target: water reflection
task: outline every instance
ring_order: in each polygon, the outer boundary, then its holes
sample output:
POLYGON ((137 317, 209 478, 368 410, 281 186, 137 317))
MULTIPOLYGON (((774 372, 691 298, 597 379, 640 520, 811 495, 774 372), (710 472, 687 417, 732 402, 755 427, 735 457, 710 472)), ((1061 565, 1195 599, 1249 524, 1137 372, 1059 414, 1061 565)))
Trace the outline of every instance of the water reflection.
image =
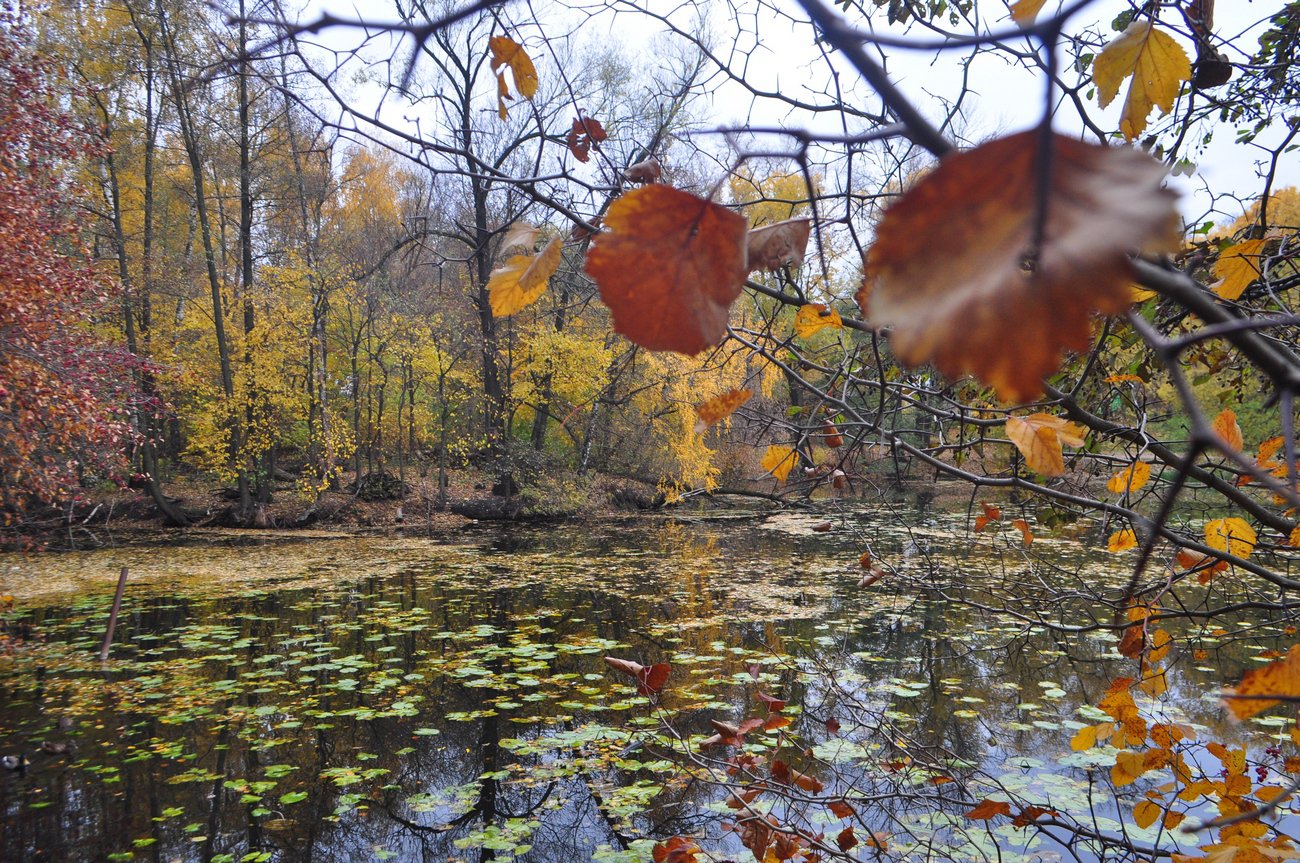
MULTIPOLYGON (((867 529, 877 553, 896 552, 917 535, 931 539, 932 579, 958 588, 985 573, 1006 578, 1010 552, 966 536, 961 545, 939 516, 893 532, 878 512, 834 536, 812 534, 808 518, 782 516, 755 523, 634 522, 604 528, 477 529, 465 546, 445 547, 414 539, 289 541, 235 549, 208 546, 87 553, 62 560, 64 566, 153 573, 130 589, 110 667, 93 663, 108 596, 36 606, 5 624, 8 632, 31 640, 0 661, 0 751, 30 760, 24 772, 0 775, 0 859, 33 861, 506 860, 551 861, 645 859, 647 838, 689 831, 739 860, 749 854, 722 826, 721 788, 681 771, 682 746, 642 738, 668 717, 682 735, 707 736, 709 718, 734 721, 768 712, 759 692, 791 702, 792 728, 753 735, 775 745, 796 731, 815 754, 787 753, 829 786, 894 795, 892 806, 866 815, 873 829, 924 837, 938 857, 979 856, 987 852, 950 823, 973 802, 944 789, 984 778, 1064 806, 1084 801, 1089 775, 1061 764, 1081 705, 1094 703, 1116 672, 1111 641, 1081 636, 1068 642, 940 600, 923 590, 857 589, 854 567, 867 529), (603 654, 674 665, 662 703, 652 704, 602 665, 603 654)), ((1218 683, 1186 663, 1176 665, 1170 681, 1190 720, 1233 736, 1201 694, 1218 683)), ((1213 658, 1217 676, 1229 677, 1249 659, 1240 641, 1213 658)), ((1012 854, 1028 837, 994 831, 988 839, 1012 854)))

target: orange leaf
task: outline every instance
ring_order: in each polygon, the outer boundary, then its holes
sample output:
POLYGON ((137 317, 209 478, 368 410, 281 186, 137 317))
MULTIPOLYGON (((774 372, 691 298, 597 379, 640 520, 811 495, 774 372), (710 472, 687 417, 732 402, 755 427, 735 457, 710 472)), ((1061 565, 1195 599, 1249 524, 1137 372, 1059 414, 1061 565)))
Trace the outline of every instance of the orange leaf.
POLYGON ((1104 382, 1114 384, 1129 382, 1144 383, 1143 379, 1137 375, 1129 374, 1121 374, 1117 375, 1112 375, 1104 378, 1104 382))
POLYGON ((998 815, 1011 816, 1010 804, 1005 801, 996 801, 989 799, 985 799, 972 809, 965 813, 964 817, 970 820, 989 820, 998 815))
POLYGON ((1163 810, 1161 806, 1154 802, 1149 800, 1143 800, 1136 805, 1134 809, 1134 821, 1140 828, 1144 829, 1151 826, 1160 816, 1163 810))
POLYGON ((586 271, 597 283, 602 298, 613 314, 615 330, 644 348, 696 354, 716 345, 726 332, 730 305, 741 292, 745 278, 745 249, 746 219, 724 207, 670 187, 654 184, 630 191, 612 203, 604 222, 607 230, 598 235, 587 255, 586 271))
POLYGON ((1223 410, 1215 418, 1213 422, 1213 429, 1223 440, 1229 448, 1240 451, 1243 446, 1243 436, 1235 412, 1228 410, 1223 410))
POLYGON ((700 849, 694 841, 688 838, 680 836, 674 836, 662 842, 656 843, 652 849, 652 860, 656 863, 696 863, 700 849))
POLYGON ((1249 285, 1259 277, 1262 271, 1261 254, 1267 239, 1254 239, 1239 242, 1222 251, 1213 267, 1213 274, 1222 280, 1212 287, 1216 294, 1225 300, 1232 301, 1239 299, 1249 285))
POLYGON ((840 831, 836 838, 836 843, 841 852, 846 852, 859 844, 857 839, 854 834, 854 828, 850 826, 840 831))
POLYGON ((772 445, 767 448, 760 464, 765 471, 770 473, 779 481, 784 482, 791 471, 795 466, 798 459, 796 450, 791 448, 778 445, 772 445))
POLYGON ((698 417, 695 427, 696 433, 700 433, 729 416, 748 401, 754 395, 750 389, 734 389, 694 406, 698 417))
POLYGON ((1204 528, 1205 541, 1206 545, 1219 551, 1224 551, 1242 558, 1249 558, 1257 541, 1256 531, 1246 522, 1237 516, 1209 521, 1204 528))
POLYGON ((856 811, 852 805, 845 801, 841 800, 835 800, 827 804, 831 812, 838 818, 849 818, 855 815, 856 811))
POLYGON ((1016 0, 1010 7, 1011 16, 1017 24, 1026 25, 1032 23, 1044 4, 1046 0, 1016 0))
POLYGON ((1035 538, 1027 521, 1023 519, 1017 519, 1012 522, 1012 526, 1016 528, 1021 532, 1023 545, 1027 547, 1031 545, 1035 538))
POLYGON ((844 441, 843 437, 833 423, 826 421, 822 427, 822 434, 825 445, 829 448, 837 448, 843 445, 844 441))
POLYGON ((1224 696, 1226 705, 1236 720, 1247 719, 1279 703, 1279 700, 1264 698, 1237 698, 1233 695, 1300 697, 1300 645, 1292 647, 1285 658, 1247 672, 1237 686, 1225 691, 1224 696))
POLYGON ((1288 538, 1288 546, 1295 548, 1300 548, 1300 525, 1296 525, 1298 526, 1292 530, 1288 538))
POLYGON ((984 514, 976 518, 974 528, 975 532, 982 532, 989 523, 1001 520, 1001 509, 988 503, 981 502, 984 514))
POLYGON ((795 334, 800 338, 807 338, 825 328, 843 329, 842 317, 834 309, 828 310, 824 304, 804 304, 798 311, 794 325, 795 334))
POLYGON ((1063 443, 1073 446, 1082 446, 1087 430, 1082 426, 1045 413, 1035 413, 1025 417, 1007 417, 1006 428, 1008 437, 1022 454, 1030 468, 1036 472, 1049 477, 1064 473, 1063 443))
POLYGON ((650 184, 658 182, 662 174, 662 167, 656 158, 651 157, 628 167, 624 174, 629 181, 650 184))
POLYGON ((631 677, 636 681, 638 692, 643 695, 650 695, 660 693, 671 671, 669 663, 659 663, 648 667, 634 661, 605 656, 604 661, 612 668, 631 677))
POLYGON ((512 256, 504 266, 493 271, 488 285, 490 305, 494 318, 514 314, 537 300, 545 290, 551 278, 557 270, 562 258, 562 241, 558 238, 550 241, 536 257, 521 255, 512 256))
POLYGON ((1107 489, 1113 493, 1121 494, 1134 492, 1146 484, 1151 474, 1151 466, 1145 462, 1137 461, 1127 467, 1115 473, 1107 483, 1107 489))
POLYGON ((1132 528, 1124 528, 1112 534, 1108 540, 1107 551, 1113 553, 1117 553, 1137 547, 1138 543, 1135 533, 1132 528))
POLYGON ((518 93, 526 99, 531 100, 536 93, 539 81, 534 64, 522 46, 505 36, 494 36, 488 41, 492 57, 490 63, 492 71, 498 73, 499 105, 499 112, 504 120, 505 108, 505 100, 509 95, 504 79, 504 74, 499 70, 503 66, 508 66, 512 73, 518 93))
POLYGON ((1055 810, 1035 805, 1027 805, 1013 818, 1012 826, 1019 828, 1023 828, 1028 826, 1034 822, 1040 817, 1046 815, 1055 817, 1060 814, 1055 810))
POLYGON ((771 772, 772 778, 783 784, 798 787, 809 793, 820 793, 824 788, 823 783, 815 777, 808 775, 788 766, 784 761, 777 759, 772 762, 771 772))
POLYGON ((802 264, 810 234, 811 219, 806 218, 796 218, 754 229, 749 232, 747 240, 748 272, 762 269, 775 270, 786 265, 797 267, 802 264))
POLYGON ((1118 313, 1131 304, 1129 253, 1135 249, 1173 249, 1178 235, 1173 193, 1161 188, 1165 167, 1135 149, 1095 146, 1057 134, 1052 141, 1051 183, 1042 241, 1031 267, 1024 264, 1040 228, 1037 195, 1039 132, 1031 130, 947 157, 886 212, 864 266, 865 280, 858 301, 873 324, 892 328, 891 343, 897 356, 910 366, 929 361, 950 378, 971 372, 1006 401, 1022 401, 1041 392, 1043 378, 1058 370, 1063 352, 1089 348, 1093 312, 1118 313))

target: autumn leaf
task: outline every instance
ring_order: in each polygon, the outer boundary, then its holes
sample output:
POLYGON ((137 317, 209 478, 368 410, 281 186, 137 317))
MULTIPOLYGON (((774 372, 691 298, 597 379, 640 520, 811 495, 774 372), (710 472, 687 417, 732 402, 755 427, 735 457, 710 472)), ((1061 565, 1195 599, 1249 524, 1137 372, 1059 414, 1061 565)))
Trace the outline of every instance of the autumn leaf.
POLYGON ((1135 532, 1130 528, 1124 528, 1114 533, 1108 538, 1107 551, 1113 553, 1117 553, 1135 548, 1138 544, 1135 532))
POLYGON ((609 667, 633 678, 641 695, 653 695, 661 691, 669 676, 671 669, 669 663, 660 663, 650 666, 645 666, 634 661, 605 656, 604 660, 609 667))
POLYGON ((1045 815, 1055 817, 1061 814, 1055 810, 1049 808, 1033 805, 1027 805, 1015 817, 1012 822, 1012 826, 1018 828, 1025 828, 1032 824, 1039 818, 1045 815))
POLYGON ((771 773, 773 779, 783 784, 800 788, 809 793, 819 793, 824 790, 824 784, 815 777, 801 772, 791 767, 779 758, 772 762, 771 773))
POLYGON ((694 406, 698 419, 694 429, 697 434, 728 417, 753 396, 752 390, 746 389, 734 389, 694 406))
POLYGON ((1062 444, 1078 447, 1083 445, 1087 430, 1082 426, 1045 413, 1034 413, 1025 418, 1009 417, 1005 423, 1008 437, 1022 454, 1031 469, 1044 476, 1057 476, 1064 473, 1064 460, 1062 444))
POLYGON ((1019 530, 1022 535, 1022 543, 1025 547, 1029 547, 1033 542, 1035 538, 1026 519, 1016 519, 1012 522, 1012 526, 1019 530))
POLYGON ((748 227, 745 218, 715 203, 657 183, 625 193, 610 206, 604 221, 606 230, 596 237, 586 259, 586 271, 597 283, 602 299, 613 314, 615 330, 644 348, 696 354, 716 345, 725 335, 730 305, 741 292, 745 278, 745 235, 748 227))
POLYGON ((652 857, 653 863, 697 863, 700 850, 698 846, 692 839, 681 836, 674 836, 664 841, 656 843, 652 849, 652 857))
POLYGON ((1072 738, 1070 742, 1071 749, 1074 751, 1086 751, 1096 745, 1099 731, 1109 725, 1109 722, 1100 726, 1086 726, 1078 731, 1072 738))
POLYGON ((1249 524, 1239 517, 1228 517, 1207 522, 1204 528, 1205 544, 1213 549, 1229 553, 1241 558, 1246 558, 1250 556, 1257 542, 1256 532, 1249 524))
POLYGON ((1171 110, 1183 83, 1191 78, 1191 63, 1185 51, 1174 38, 1148 20, 1134 20, 1123 33, 1104 48, 1094 61, 1094 79, 1097 85, 1100 105, 1105 108, 1115 97, 1124 78, 1132 78, 1121 115, 1120 130, 1129 141, 1136 139, 1146 128, 1147 118, 1154 106, 1166 114, 1171 110))
POLYGON ((522 46, 505 36, 494 36, 488 41, 492 57, 490 63, 492 71, 498 74, 498 89, 499 115, 505 120, 506 111, 505 100, 510 96, 501 67, 508 66, 511 70, 518 94, 531 101, 536 93, 539 81, 534 64, 522 46))
POLYGON ((840 314, 832 309, 828 310, 824 304, 804 304, 798 311, 794 325, 795 333, 799 338, 807 338, 823 329, 828 328, 842 329, 843 323, 840 314))
POLYGON ((856 813, 854 807, 843 799, 830 801, 827 805, 833 815, 837 818, 844 819, 853 817, 856 813))
POLYGON ((1134 820, 1140 829, 1145 829, 1151 826, 1160 816, 1163 810, 1160 805, 1150 800, 1143 800, 1136 805, 1134 809, 1134 820))
POLYGON ((661 179, 662 167, 656 158, 652 157, 636 163, 628 167, 624 173, 627 180, 645 184, 651 184, 656 183, 661 179))
POLYGON ((1011 16, 1015 22, 1023 26, 1033 22, 1045 4, 1045 0, 1016 0, 1010 7, 1011 16))
POLYGON ((1127 382, 1146 383, 1140 376, 1131 374, 1121 374, 1108 376, 1104 378, 1104 382, 1114 384, 1127 382))
POLYGON ((598 120, 581 115, 573 121, 571 129, 566 137, 566 144, 571 153, 581 162, 588 162, 590 158, 590 149, 594 146, 599 150, 599 144, 609 137, 598 120))
POLYGON ((1145 485, 1149 480, 1151 473, 1151 467, 1147 462, 1136 461, 1127 467, 1115 473, 1107 483, 1107 488, 1110 492, 1118 494, 1132 493, 1145 485))
POLYGON ((758 270, 776 270, 785 265, 799 267, 803 262, 810 235, 811 220, 807 218, 796 218, 761 227, 750 231, 747 238, 747 256, 749 273, 758 270))
POLYGON ((1215 418, 1213 422, 1213 429, 1229 448, 1239 451, 1243 448, 1244 440, 1235 412, 1228 410, 1223 410, 1215 418))
POLYGON ((1296 548, 1300 548, 1300 524, 1291 531, 1289 535, 1287 544, 1291 547, 1296 548))
MULTIPOLYGON (((825 445, 832 449, 840 447, 844 444, 844 439, 835 425, 829 421, 823 422, 821 434, 825 445)), ((842 476, 844 472, 840 471, 838 472, 842 476)))
POLYGON ((1253 239, 1239 242, 1222 251, 1212 269, 1213 273, 1220 281, 1212 287, 1215 293, 1224 300, 1233 301, 1238 300, 1247 287, 1261 275, 1262 267, 1260 256, 1267 239, 1253 239))
POLYGON ((792 448, 778 445, 772 445, 767 448, 760 464, 764 471, 771 473, 779 482, 784 482, 791 471, 797 463, 798 459, 797 451, 792 448))
POLYGON ((965 813, 964 817, 969 820, 989 820, 998 815, 1011 816, 1010 804, 1005 801, 996 801, 989 799, 985 799, 972 809, 965 813))
POLYGON ((516 255, 509 259, 505 266, 493 271, 488 286, 490 307, 495 318, 513 314, 528 306, 541 296, 559 265, 562 257, 562 241, 558 238, 550 241, 537 256, 516 255))
POLYGON ((975 532, 982 532, 989 523, 1000 521, 1002 515, 1000 508, 985 502, 981 502, 981 506, 983 510, 983 515, 977 516, 975 521, 974 528, 975 532))
POLYGON ((897 356, 910 366, 929 361, 951 379, 970 372, 1006 401, 1023 401, 1041 392, 1043 378, 1058 370, 1064 351, 1089 348, 1093 312, 1118 313, 1130 305, 1130 251, 1176 248, 1178 233, 1173 193, 1161 188, 1165 167, 1136 149, 1099 147, 1058 135, 1052 139, 1052 160, 1041 246, 1025 265, 1041 226, 1037 205, 1039 133, 1030 131, 984 144, 976 149, 948 156, 885 213, 864 265, 864 285, 857 298, 864 314, 874 325, 892 328, 891 343, 897 356))
POLYGON ((509 225, 499 251, 504 252, 517 247, 531 250, 533 247, 540 232, 539 228, 527 222, 516 222, 509 225))
POLYGON ((1237 685, 1225 691, 1224 696, 1225 704, 1236 720, 1244 720, 1280 703, 1280 699, 1264 698, 1242 698, 1233 696, 1278 696, 1286 698, 1300 698, 1300 644, 1291 648, 1286 657, 1261 667, 1248 671, 1237 685))
POLYGON ((854 828, 850 826, 840 831, 836 838, 836 844, 840 851, 847 852, 859 844, 857 839, 854 834, 854 828))

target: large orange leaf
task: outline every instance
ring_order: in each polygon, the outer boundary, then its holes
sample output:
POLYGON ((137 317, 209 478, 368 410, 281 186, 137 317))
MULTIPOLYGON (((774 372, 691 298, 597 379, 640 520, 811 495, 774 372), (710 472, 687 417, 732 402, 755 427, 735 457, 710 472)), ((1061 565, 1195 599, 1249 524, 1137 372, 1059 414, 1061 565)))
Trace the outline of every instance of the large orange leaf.
POLYGON ((511 315, 533 303, 545 290, 561 261, 562 255, 562 241, 558 238, 550 241, 537 256, 516 255, 510 258, 504 266, 492 272, 488 286, 490 306, 494 317, 511 315))
POLYGON ((1231 410, 1223 410, 1215 418, 1213 422, 1213 429, 1223 440, 1229 448, 1240 451, 1244 445, 1243 435, 1235 413, 1231 410))
POLYGON ((1138 19, 1134 21, 1097 56, 1094 65, 1094 79, 1097 85, 1100 105, 1105 108, 1115 97, 1124 78, 1132 78, 1124 103, 1120 125, 1121 131, 1130 142, 1141 135, 1147 124, 1147 118, 1153 107, 1159 107, 1164 114, 1171 110, 1183 83, 1191 77, 1191 63, 1186 53, 1176 40, 1162 29, 1155 28, 1149 20, 1138 19))
POLYGON ((1087 430, 1082 426, 1045 413, 1034 413, 1025 418, 1009 417, 1006 422, 1006 430, 1008 437, 1022 454, 1031 469, 1045 476, 1056 476, 1064 473, 1063 443, 1072 446, 1082 446, 1087 430))
POLYGON ((1149 156, 1133 149, 1101 147, 1054 135, 1042 243, 1031 266, 1027 265, 1040 221, 1036 205, 1040 168, 1037 164, 1038 133, 1031 130, 948 157, 887 211, 865 263, 865 281, 857 299, 865 315, 876 325, 892 327, 892 347, 901 360, 912 365, 929 361, 950 378, 970 372, 1008 401, 1020 401, 1041 393, 1042 379, 1059 368, 1063 351, 1088 348, 1093 312, 1118 313, 1129 305, 1131 277, 1128 253, 1137 249, 1175 248, 1178 234, 1173 192, 1160 188, 1166 169, 1149 156))
POLYGON ((612 204, 604 220, 606 231, 598 235, 587 255, 586 270, 597 283, 603 301, 612 310, 615 330, 644 348, 696 354, 717 344, 725 333, 730 305, 742 291, 746 273, 746 219, 715 203, 661 184, 650 184, 626 193, 612 204))
POLYGON ((1267 241, 1263 239, 1241 241, 1221 252, 1212 272, 1221 280, 1213 288, 1216 294, 1225 300, 1234 301, 1238 299, 1249 285, 1261 275, 1260 253, 1267 241))
POLYGON ((1119 494, 1130 493, 1138 490, 1148 482, 1151 474, 1151 467, 1147 462, 1136 461, 1127 467, 1115 473, 1107 483, 1107 489, 1113 493, 1119 494))
POLYGON ((1289 698, 1300 697, 1300 645, 1292 647, 1286 657, 1259 668, 1248 671, 1237 686, 1225 691, 1225 704, 1236 719, 1244 720, 1277 704, 1281 701, 1269 698, 1241 698, 1232 696, 1279 696, 1289 698))
POLYGON ((746 388, 734 389, 694 406, 698 417, 695 427, 696 433, 700 433, 729 416, 752 397, 752 390, 746 388))

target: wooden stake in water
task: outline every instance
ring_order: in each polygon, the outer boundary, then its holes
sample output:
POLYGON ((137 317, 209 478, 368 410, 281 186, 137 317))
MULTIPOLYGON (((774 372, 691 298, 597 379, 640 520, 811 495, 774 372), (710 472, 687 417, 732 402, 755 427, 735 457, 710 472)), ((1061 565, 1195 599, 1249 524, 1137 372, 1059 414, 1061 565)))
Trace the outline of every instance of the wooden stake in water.
POLYGON ((107 661, 121 604, 128 573, 128 569, 124 566, 120 572, 115 595, 109 617, 105 634, 99 655, 99 659, 102 664, 107 661))

